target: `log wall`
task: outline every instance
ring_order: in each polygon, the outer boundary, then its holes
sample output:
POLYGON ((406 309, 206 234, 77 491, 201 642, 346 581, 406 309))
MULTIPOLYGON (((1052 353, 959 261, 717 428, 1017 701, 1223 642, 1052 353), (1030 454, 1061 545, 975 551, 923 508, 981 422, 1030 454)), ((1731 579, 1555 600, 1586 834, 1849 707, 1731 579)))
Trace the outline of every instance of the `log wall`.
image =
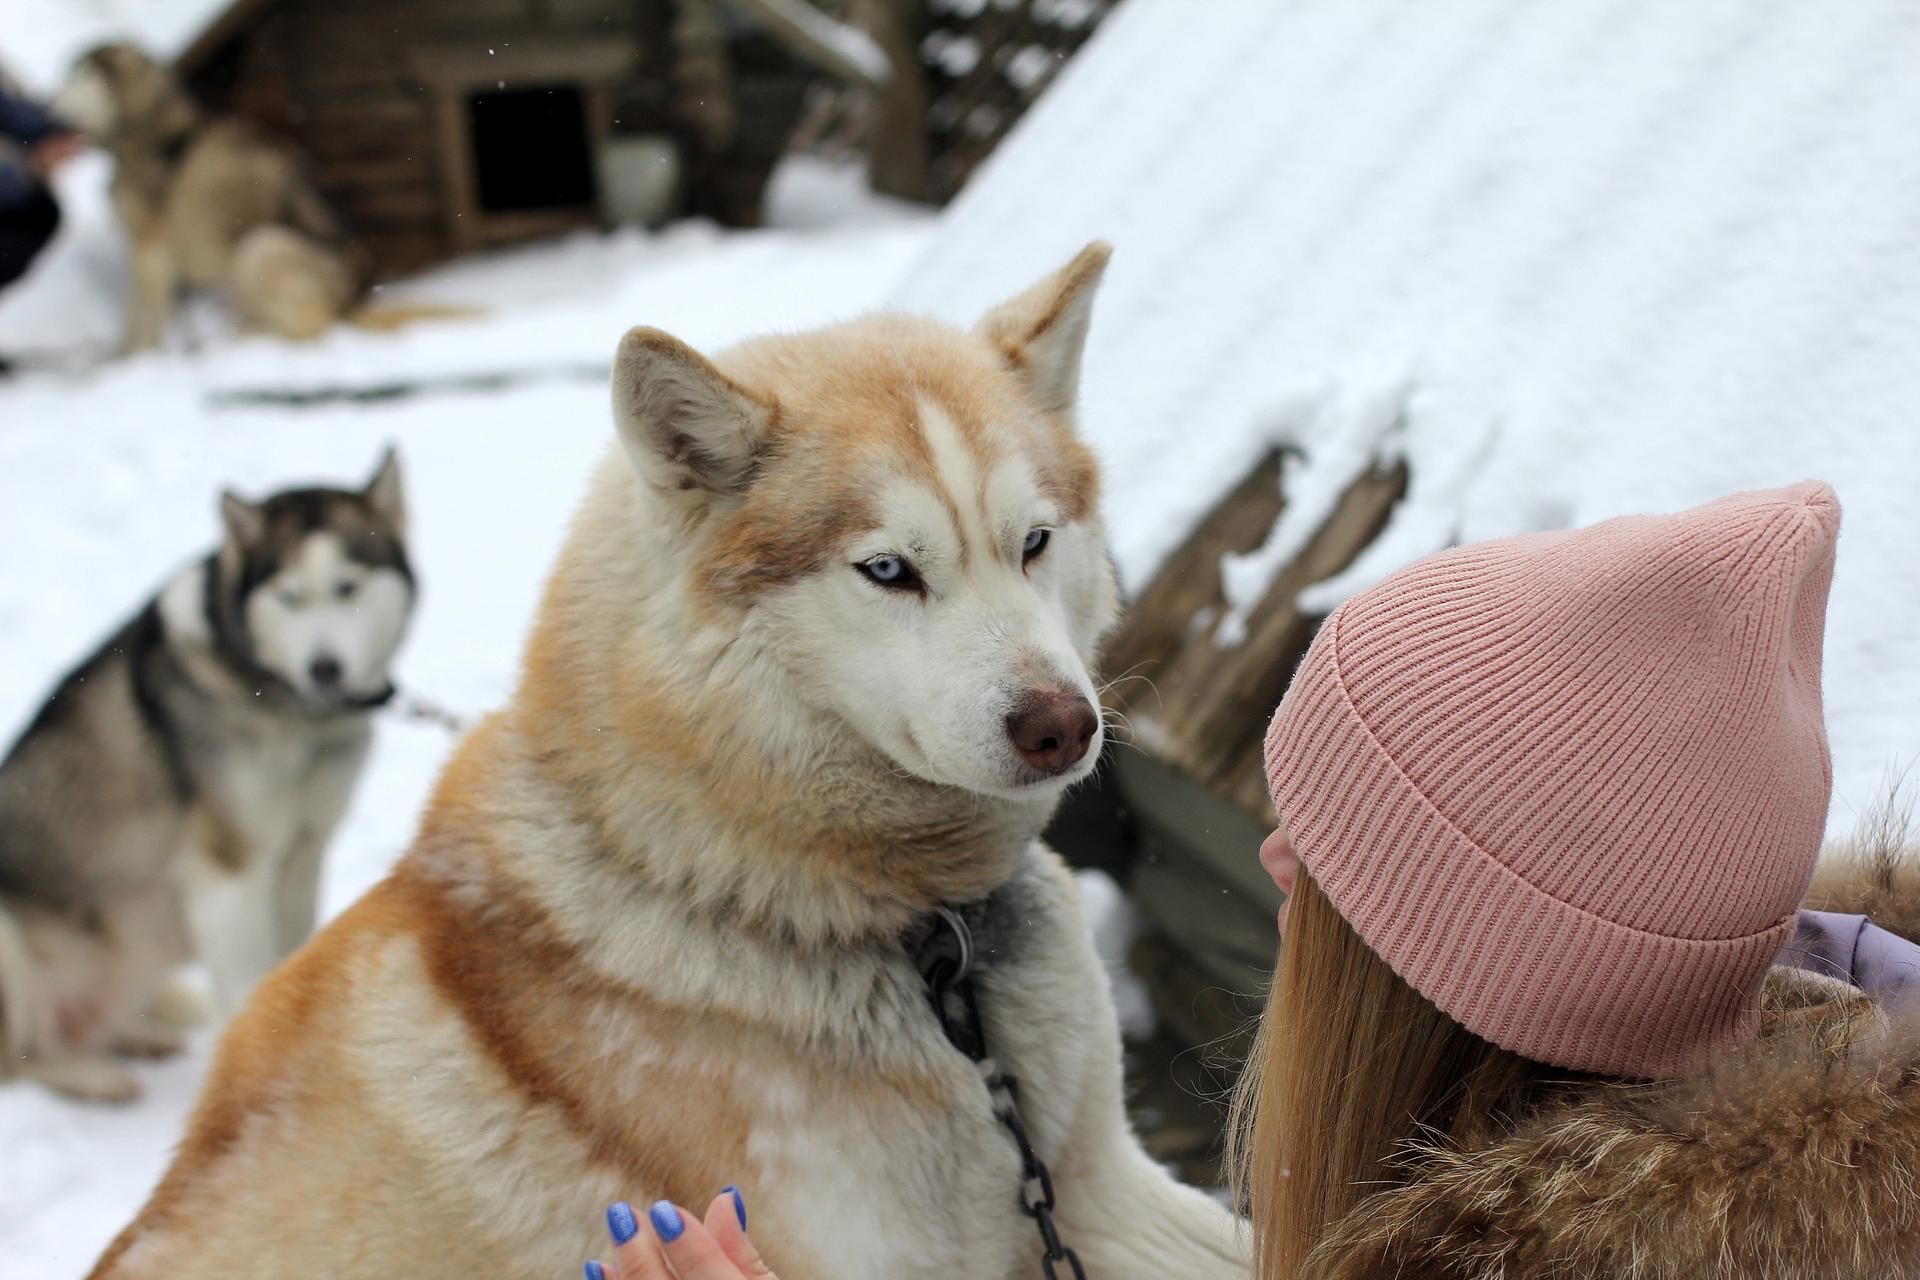
MULTIPOLYGON (((381 275, 404 272, 448 256, 452 248, 442 215, 445 184, 433 100, 409 60, 409 50, 458 28, 463 6, 458 0, 428 0, 403 7, 374 0, 286 0, 263 9, 242 34, 193 76, 193 87, 214 109, 233 110, 293 139, 309 158, 322 192, 374 255, 381 275)), ((495 17, 504 0, 477 0, 478 8, 495 17)))
POLYGON ((477 89, 565 81, 579 83, 587 102, 590 137, 611 129, 615 81, 635 70, 642 0, 295 0, 241 5, 216 47, 189 55, 188 83, 211 108, 237 112, 294 141, 308 155, 319 187, 373 256, 380 277, 402 274, 484 244, 527 238, 597 221, 592 210, 549 211, 523 218, 480 218, 473 200, 471 162, 465 150, 466 94, 477 89))

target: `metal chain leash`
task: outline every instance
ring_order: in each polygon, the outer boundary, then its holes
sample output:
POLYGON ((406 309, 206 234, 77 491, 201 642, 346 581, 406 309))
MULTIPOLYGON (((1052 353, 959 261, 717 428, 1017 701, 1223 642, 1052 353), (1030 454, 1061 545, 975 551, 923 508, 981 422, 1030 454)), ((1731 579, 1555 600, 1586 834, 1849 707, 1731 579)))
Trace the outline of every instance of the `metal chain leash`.
POLYGON ((1022 1161, 1023 1181, 1018 1195, 1021 1212, 1034 1220, 1043 1244, 1042 1268, 1047 1280, 1059 1280, 1055 1265, 1063 1261, 1069 1265, 1073 1280, 1086 1280, 1086 1273, 1076 1252, 1060 1239, 1053 1220, 1053 1212, 1056 1206, 1055 1191, 1049 1170, 1030 1143, 1019 1109, 1017 1080, 1003 1072, 997 1072, 987 1078, 988 1090, 995 1096, 997 1116, 1012 1134, 1022 1161))
MULTIPOLYGON (((977 1065, 991 1066, 971 977, 974 953, 971 930, 959 912, 944 906, 936 908, 936 922, 914 957, 941 1026, 950 1043, 977 1065)), ((1022 1181, 1017 1194, 1020 1211, 1035 1222, 1042 1244, 1042 1270, 1047 1280, 1061 1280, 1058 1264, 1066 1262, 1072 1280, 1088 1280, 1077 1253, 1060 1239, 1054 1220, 1055 1190, 1049 1169, 1032 1146, 1020 1111, 1018 1081, 1008 1073, 995 1069, 984 1076, 996 1118, 1009 1130, 1020 1156, 1022 1181)))
POLYGON ((463 719, 437 703, 407 691, 398 691, 388 706, 392 712, 406 719, 435 725, 452 734, 458 735, 466 728, 463 719))
MULTIPOLYGON (((976 1064, 987 1065, 989 1060, 971 977, 974 955, 972 932, 959 912, 944 906, 936 909, 936 923, 914 958, 943 1031, 952 1045, 976 1064)), ((1042 1270, 1047 1280, 1061 1280, 1058 1264, 1066 1262, 1072 1280, 1088 1280, 1077 1252, 1061 1240, 1053 1217, 1057 1202, 1050 1170, 1032 1146, 1020 1111, 1017 1079, 1004 1071, 992 1070, 984 1078, 996 1117, 1009 1132, 1020 1156, 1022 1180, 1017 1195, 1020 1211, 1035 1222, 1042 1245, 1042 1270)), ((434 703, 411 693, 397 696, 390 707, 404 718, 431 723, 457 735, 464 727, 461 719, 434 703)))

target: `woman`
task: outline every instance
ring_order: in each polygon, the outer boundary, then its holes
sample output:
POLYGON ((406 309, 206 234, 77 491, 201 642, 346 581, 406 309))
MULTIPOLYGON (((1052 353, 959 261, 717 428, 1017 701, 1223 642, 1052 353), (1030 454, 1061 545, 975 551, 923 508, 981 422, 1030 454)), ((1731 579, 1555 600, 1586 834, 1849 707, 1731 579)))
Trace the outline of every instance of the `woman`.
MULTIPOLYGON (((1802 910, 1828 810, 1831 773, 1821 713, 1821 639, 1840 514, 1831 489, 1809 484, 1736 496, 1676 516, 1642 517, 1459 549, 1414 565, 1346 603, 1328 619, 1294 679, 1267 738, 1269 777, 1280 825, 1261 856, 1289 898, 1282 955, 1256 1050, 1237 1097, 1234 1149, 1260 1277, 1882 1277, 1920 1274, 1920 1042, 1899 1020, 1920 949, 1863 918, 1802 910)), ((661 1204, 644 1232, 617 1206, 620 1275, 651 1280, 735 1280, 758 1271, 737 1197, 721 1196, 702 1223, 661 1204)), ((1891 822, 1872 846, 1823 875, 1815 905, 1875 911, 1891 926, 1920 920, 1891 822)))

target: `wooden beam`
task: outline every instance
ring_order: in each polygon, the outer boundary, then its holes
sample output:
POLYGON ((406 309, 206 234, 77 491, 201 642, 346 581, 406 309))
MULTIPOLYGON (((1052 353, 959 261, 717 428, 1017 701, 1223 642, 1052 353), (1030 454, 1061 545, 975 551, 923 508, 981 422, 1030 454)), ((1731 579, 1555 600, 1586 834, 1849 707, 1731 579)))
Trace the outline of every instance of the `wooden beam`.
POLYGON ((892 74, 888 59, 867 33, 834 19, 805 0, 727 0, 733 6, 757 20, 779 41, 798 57, 841 80, 878 92, 886 86, 892 74))
POLYGON ((1299 591, 1344 569, 1377 535, 1408 484, 1404 462, 1368 471, 1355 480, 1299 555, 1282 569, 1246 618, 1243 640, 1223 644, 1219 634, 1227 609, 1219 566, 1224 554, 1249 552, 1262 543, 1283 511, 1284 463, 1278 454, 1262 459, 1168 559, 1132 605, 1102 667, 1117 683, 1108 700, 1134 723, 1136 745, 1264 823, 1270 821, 1261 751, 1266 724, 1321 620, 1298 605, 1299 591))
POLYGON ((927 126, 929 95, 919 55, 919 6, 899 0, 851 0, 850 15, 881 50, 891 69, 887 81, 874 89, 870 112, 869 183, 876 192, 925 203, 932 198, 929 137, 927 126))

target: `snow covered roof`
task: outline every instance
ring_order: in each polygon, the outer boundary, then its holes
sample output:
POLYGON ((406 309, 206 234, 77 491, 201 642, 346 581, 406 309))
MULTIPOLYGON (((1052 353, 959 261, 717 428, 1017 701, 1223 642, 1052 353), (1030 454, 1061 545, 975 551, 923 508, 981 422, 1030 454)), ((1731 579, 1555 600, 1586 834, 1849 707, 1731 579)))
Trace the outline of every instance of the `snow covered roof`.
POLYGON ((1289 507, 1266 551, 1227 567, 1234 599, 1250 602, 1352 477, 1383 455, 1408 458, 1412 488, 1381 539, 1347 575, 1311 590, 1320 606, 1443 544, 1694 504, 1729 491, 1819 476, 1837 485, 1847 516, 1830 616, 1826 696, 1836 764, 1835 830, 1845 830, 1894 768, 1920 756, 1920 284, 1919 10, 1902 0, 1818 6, 1723 0, 1649 6, 1633 0, 1281 3, 1126 0, 950 210, 933 247, 896 295, 903 305, 961 319, 1100 236, 1117 245, 1085 366, 1084 423, 1109 465, 1108 512, 1126 580, 1137 588, 1198 517, 1268 447, 1297 444, 1306 462, 1288 470, 1289 507))

